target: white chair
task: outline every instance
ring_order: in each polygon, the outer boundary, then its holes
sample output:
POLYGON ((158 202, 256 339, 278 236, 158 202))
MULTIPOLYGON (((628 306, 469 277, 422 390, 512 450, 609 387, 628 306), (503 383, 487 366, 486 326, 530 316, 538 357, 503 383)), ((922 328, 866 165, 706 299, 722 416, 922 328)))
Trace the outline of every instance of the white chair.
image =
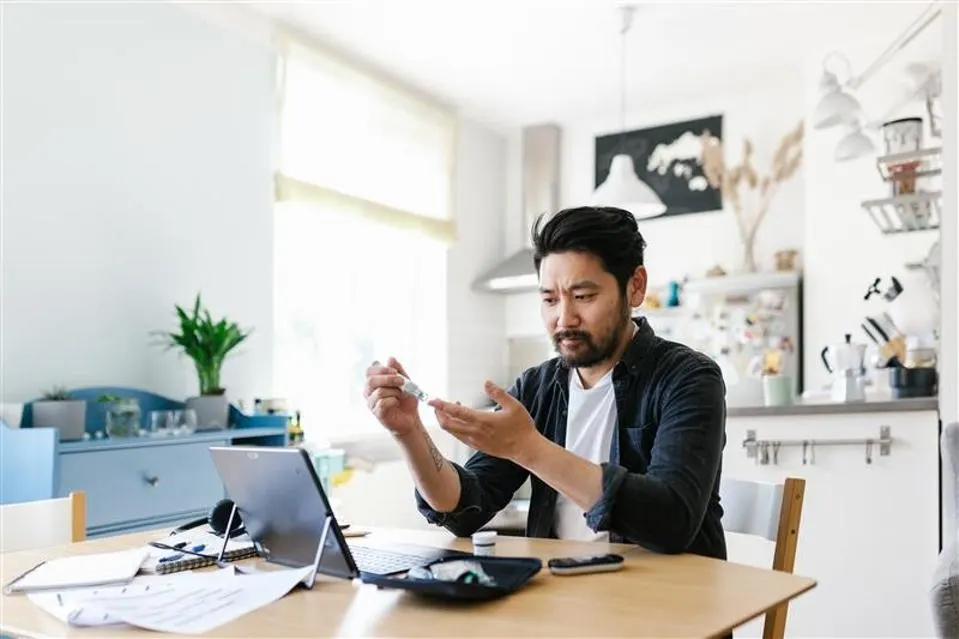
MULTIPOLYGON (((804 494, 805 480, 800 478, 786 478, 782 484, 722 478, 720 488, 720 498, 724 512, 722 520, 724 531, 762 538, 775 543, 772 569, 793 573, 804 494)), ((780 639, 784 637, 788 604, 783 604, 766 614, 763 632, 763 639, 780 639)))
POLYGON ((0 506, 0 552, 9 552, 60 545, 82 541, 86 538, 86 501, 84 491, 71 492, 68 497, 8 504, 0 506))

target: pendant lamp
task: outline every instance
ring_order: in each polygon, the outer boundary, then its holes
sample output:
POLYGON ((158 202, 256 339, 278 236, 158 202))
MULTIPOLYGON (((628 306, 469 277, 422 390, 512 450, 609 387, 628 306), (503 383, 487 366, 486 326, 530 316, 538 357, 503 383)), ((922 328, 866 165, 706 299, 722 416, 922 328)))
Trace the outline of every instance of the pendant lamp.
MULTIPOLYGON (((596 205, 615 206, 629 211, 638 219, 658 216, 665 212, 666 207, 654 190, 637 177, 632 157, 625 153, 620 153, 613 157, 607 177, 594 191, 592 201, 596 205)), ((626 35, 631 25, 635 6, 626 5, 621 8, 623 15, 623 25, 621 31, 622 46, 621 81, 621 133, 625 134, 626 88, 626 35)))

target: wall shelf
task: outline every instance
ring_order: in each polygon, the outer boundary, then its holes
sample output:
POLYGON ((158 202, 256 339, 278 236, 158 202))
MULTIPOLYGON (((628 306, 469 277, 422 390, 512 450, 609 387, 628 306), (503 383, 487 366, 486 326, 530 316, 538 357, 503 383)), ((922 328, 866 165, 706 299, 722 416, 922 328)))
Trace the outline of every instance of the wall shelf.
POLYGON ((893 234, 938 229, 940 224, 942 204, 942 191, 933 191, 864 201, 861 205, 884 234, 893 234))
POLYGON ((908 169, 911 178, 917 178, 928 177, 941 174, 942 166, 942 147, 914 151, 887 155, 877 158, 877 168, 884 181, 894 181, 903 169, 908 169))

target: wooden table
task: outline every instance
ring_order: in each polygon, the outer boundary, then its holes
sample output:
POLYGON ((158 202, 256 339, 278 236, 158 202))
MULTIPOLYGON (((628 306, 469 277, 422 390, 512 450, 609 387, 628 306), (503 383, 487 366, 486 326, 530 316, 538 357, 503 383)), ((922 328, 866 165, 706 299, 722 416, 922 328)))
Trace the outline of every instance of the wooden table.
MULTIPOLYGON (((204 635, 219 637, 413 636, 556 637, 642 636, 653 637, 716 637, 815 587, 813 579, 689 555, 659 555, 628 545, 500 537, 495 553, 501 555, 542 557, 545 568, 524 588, 510 597, 480 604, 451 604, 356 582, 326 580, 318 582, 312 590, 298 588, 280 600, 204 635), (559 577, 549 574, 544 561, 552 557, 604 553, 613 551, 626 556, 626 566, 618 572, 559 577)), ((31 603, 24 595, 16 594, 0 598, 0 632, 16 636, 45 637, 148 637, 151 632, 128 627, 75 628, 66 626, 31 603)), ((119 550, 140 546, 158 534, 136 533, 52 548, 0 555, 0 579, 5 583, 43 559, 59 556, 119 550)), ((469 549, 469 540, 455 539, 443 531, 376 530, 373 535, 406 542, 469 549)))

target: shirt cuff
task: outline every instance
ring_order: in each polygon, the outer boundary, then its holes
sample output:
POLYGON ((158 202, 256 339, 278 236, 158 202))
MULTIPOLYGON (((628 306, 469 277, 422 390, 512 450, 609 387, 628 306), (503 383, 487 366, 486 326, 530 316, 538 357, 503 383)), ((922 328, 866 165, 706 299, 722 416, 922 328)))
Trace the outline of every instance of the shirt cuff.
POLYGON ((458 464, 449 462, 458 475, 460 483, 460 497, 457 506, 451 512, 440 512, 433 509, 423 497, 418 490, 414 490, 418 510, 426 519, 429 523, 444 527, 456 524, 457 520, 464 514, 475 512, 481 509, 479 505, 481 498, 478 486, 474 477, 458 464))
POLYGON ((596 532, 608 531, 610 526, 613 508, 617 494, 628 474, 627 469, 621 466, 602 463, 602 496, 585 514, 586 522, 589 527, 596 532))

